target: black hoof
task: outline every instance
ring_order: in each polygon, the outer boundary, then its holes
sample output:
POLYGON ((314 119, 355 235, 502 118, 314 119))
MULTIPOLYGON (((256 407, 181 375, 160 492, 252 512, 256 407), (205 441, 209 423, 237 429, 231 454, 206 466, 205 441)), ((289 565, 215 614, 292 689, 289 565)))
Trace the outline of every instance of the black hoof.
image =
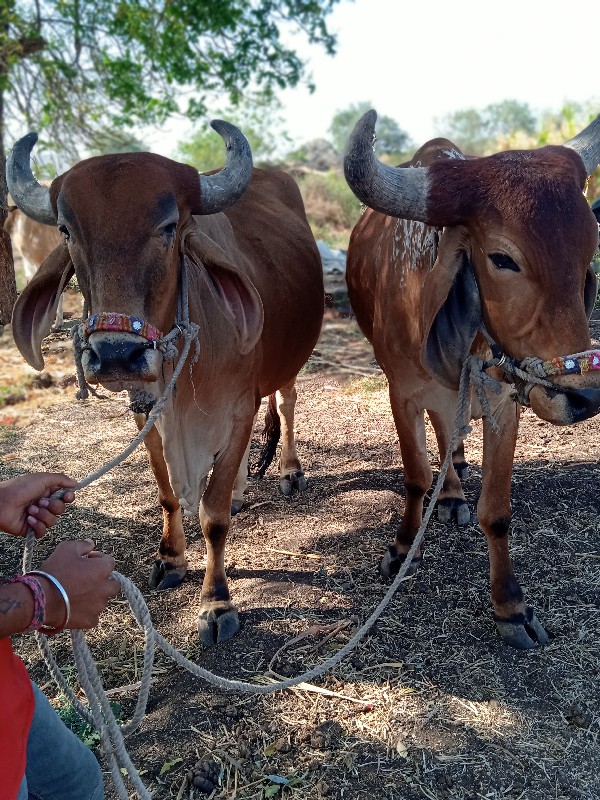
POLYGON ((151 589, 163 590, 175 588, 181 584, 185 575, 186 568, 178 568, 167 564, 157 558, 154 563, 149 578, 149 584, 151 589))
POLYGON ((234 637, 240 629, 238 614, 235 608, 230 607, 228 608, 214 608, 202 609, 200 613, 198 629, 201 642, 206 646, 213 646, 214 644, 226 641, 234 637))
POLYGON ((241 510, 243 508, 244 502, 243 500, 232 500, 231 507, 231 517, 236 516, 241 510))
POLYGON ((456 520, 457 524, 462 526, 470 523, 471 516, 467 502, 461 498, 446 498, 438 500, 437 509, 437 516, 439 521, 446 524, 456 520))
MULTIPOLYGON (((397 554, 394 544, 388 546, 388 551, 384 557, 380 565, 380 573, 384 578, 388 579, 397 575, 405 561, 405 557, 397 554)), ((413 557, 406 573, 404 577, 409 577, 415 574, 419 567, 422 561, 422 555, 413 557)))
POLYGON ((505 643, 517 649, 525 650, 532 649, 549 644, 549 637, 537 618, 533 608, 528 606, 526 609, 525 615, 519 614, 507 619, 504 619, 494 616, 498 632, 505 643))
POLYGON ((280 478, 280 491, 285 496, 289 496, 296 490, 301 493, 307 490, 307 481, 302 470, 296 470, 280 478))
POLYGON ((463 482, 467 480, 469 476, 469 464, 465 461, 461 461, 453 464, 456 473, 461 482, 463 482))

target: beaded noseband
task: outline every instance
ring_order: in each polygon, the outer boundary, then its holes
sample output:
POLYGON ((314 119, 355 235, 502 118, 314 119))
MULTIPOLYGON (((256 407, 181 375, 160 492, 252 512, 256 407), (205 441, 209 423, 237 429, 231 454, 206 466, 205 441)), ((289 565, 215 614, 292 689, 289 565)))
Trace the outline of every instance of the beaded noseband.
POLYGON ((114 331, 132 333, 140 336, 153 343, 156 350, 157 342, 163 338, 163 333, 150 323, 135 316, 122 314, 115 312, 102 312, 89 316, 83 323, 83 333, 87 336, 96 331, 114 331))

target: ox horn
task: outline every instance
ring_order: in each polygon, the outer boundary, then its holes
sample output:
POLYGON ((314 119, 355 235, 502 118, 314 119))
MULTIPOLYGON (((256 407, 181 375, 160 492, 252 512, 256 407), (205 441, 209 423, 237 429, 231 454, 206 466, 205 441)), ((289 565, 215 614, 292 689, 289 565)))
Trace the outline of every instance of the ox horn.
POLYGON ((248 188, 252 175, 253 164, 251 151, 247 139, 237 127, 223 120, 212 120, 210 125, 223 139, 225 143, 227 154, 225 166, 217 173, 210 175, 200 174, 201 206, 199 213, 205 215, 217 213, 227 208, 240 198, 248 188))
POLYGON ((344 160, 344 169, 346 181, 353 192, 363 203, 377 211, 393 216, 428 222, 427 207, 429 181, 429 172, 427 168, 394 168, 380 163, 374 155, 373 146, 377 113, 370 109, 356 124, 348 140, 344 160))
POLYGON ((590 177, 600 163, 600 114, 587 127, 576 136, 566 142, 564 146, 568 147, 579 154, 584 164, 588 176, 590 177))
POLYGON ((30 132, 15 143, 7 160, 6 169, 6 177, 8 189, 15 203, 21 211, 29 217, 41 223, 52 226, 56 225, 57 218, 51 203, 49 190, 38 183, 33 174, 30 163, 30 156, 34 146, 38 139, 37 133, 30 132))

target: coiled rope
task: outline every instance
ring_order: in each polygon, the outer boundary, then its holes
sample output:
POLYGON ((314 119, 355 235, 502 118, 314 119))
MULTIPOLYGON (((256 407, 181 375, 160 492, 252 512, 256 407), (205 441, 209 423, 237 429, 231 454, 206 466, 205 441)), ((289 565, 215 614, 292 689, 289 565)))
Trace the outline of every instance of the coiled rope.
MULTIPOLYGON (((103 752, 108 760, 114 785, 121 800, 129 798, 121 770, 128 775, 140 800, 151 800, 151 796, 142 781, 126 750, 124 739, 138 728, 145 715, 149 693, 156 645, 177 664, 195 676, 223 690, 262 695, 286 689, 319 677, 333 668, 354 650, 388 606, 405 577, 426 530, 440 493, 456 446, 471 430, 466 420, 469 403, 469 386, 473 386, 484 415, 494 430, 499 431, 491 410, 486 389, 497 394, 501 393, 501 383, 484 371, 491 366, 503 366, 469 354, 463 365, 460 378, 454 426, 449 445, 420 527, 395 578, 379 604, 346 644, 329 659, 298 676, 266 685, 228 679, 213 673, 186 658, 154 629, 148 607, 140 591, 129 579, 115 571, 110 576, 119 582, 134 618, 145 637, 144 656, 139 695, 132 718, 128 724, 121 726, 117 723, 102 685, 98 671, 82 630, 71 630, 71 639, 79 680, 89 702, 89 709, 84 706, 69 685, 55 660, 46 637, 36 632, 36 640, 51 675, 81 716, 99 732, 103 752)), ((78 483, 76 490, 83 488, 125 459, 143 440, 160 414, 172 390, 188 355, 191 343, 197 336, 197 327, 187 320, 179 329, 185 340, 181 356, 165 391, 152 410, 144 427, 123 453, 78 483)), ((23 560, 23 571, 29 570, 35 540, 32 529, 28 534, 23 560)), ((545 378, 529 375, 530 382, 546 385, 545 378)))

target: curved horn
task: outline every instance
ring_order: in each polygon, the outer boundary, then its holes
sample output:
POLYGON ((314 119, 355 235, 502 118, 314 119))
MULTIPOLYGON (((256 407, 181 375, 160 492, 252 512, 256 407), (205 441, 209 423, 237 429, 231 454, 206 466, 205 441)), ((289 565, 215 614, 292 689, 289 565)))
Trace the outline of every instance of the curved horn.
POLYGON ((246 138, 238 128, 231 124, 222 120, 212 120, 210 125, 224 140, 227 153, 226 164, 219 172, 212 175, 206 175, 200 174, 201 204, 200 214, 205 215, 217 213, 230 206, 244 194, 248 187, 251 179, 253 166, 251 150, 246 138))
POLYGON ((584 164, 588 176, 590 177, 600 163, 600 114, 586 128, 573 138, 566 142, 564 146, 568 147, 579 154, 584 164))
POLYGON ((57 218, 51 204, 49 190, 37 182, 31 169, 30 160, 31 152, 38 138, 37 132, 30 132, 15 143, 7 160, 6 169, 6 177, 8 189, 15 203, 21 211, 34 220, 47 225, 56 225, 57 218))
POLYGON ((349 137, 344 158, 344 169, 346 181, 355 195, 369 207, 388 215, 426 222, 428 221, 427 208, 429 181, 429 168, 394 168, 380 163, 374 155, 373 146, 377 113, 371 109, 357 122, 353 131, 349 137))

